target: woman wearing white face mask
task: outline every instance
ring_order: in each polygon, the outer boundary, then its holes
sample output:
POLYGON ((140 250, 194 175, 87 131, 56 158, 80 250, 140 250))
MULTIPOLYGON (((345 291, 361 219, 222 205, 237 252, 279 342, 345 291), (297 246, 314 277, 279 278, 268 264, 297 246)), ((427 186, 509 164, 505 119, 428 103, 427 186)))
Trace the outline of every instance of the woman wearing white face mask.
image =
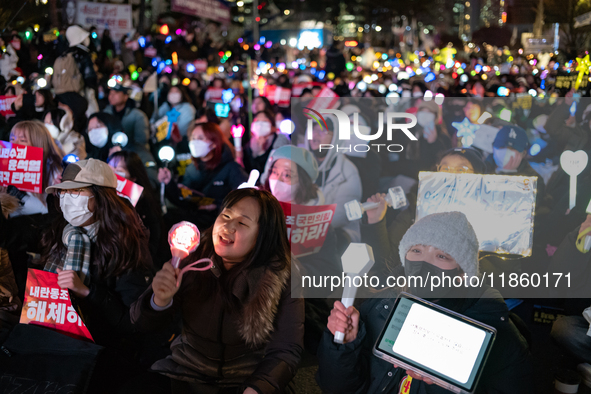
POLYGON ((254 169, 263 172, 268 158, 271 151, 285 145, 289 145, 290 141, 284 134, 278 133, 275 124, 275 115, 267 111, 262 111, 255 114, 251 128, 251 138, 249 144, 244 148, 243 161, 245 170, 249 172, 254 169))
POLYGON ((92 159, 69 164, 63 172, 62 182, 46 189, 48 193, 54 193, 58 196, 61 214, 45 232, 41 244, 43 250, 40 261, 46 271, 57 273, 57 282, 60 287, 68 290, 75 301, 95 342, 107 348, 109 361, 105 367, 99 363, 98 372, 113 367, 118 364, 109 358, 113 357, 124 362, 132 371, 135 364, 135 354, 143 343, 131 327, 129 311, 130 306, 143 293, 150 283, 153 268, 144 227, 132 206, 116 193, 117 180, 113 171, 106 163, 92 159))
POLYGON ((191 100, 183 85, 175 85, 170 88, 166 100, 152 116, 151 123, 153 123, 167 115, 169 122, 176 124, 180 133, 181 137, 186 137, 189 128, 195 117, 196 111, 195 107, 191 104, 191 100))
POLYGON ((194 164, 187 167, 180 183, 173 180, 171 172, 165 168, 159 169, 158 181, 166 184, 166 197, 180 209, 169 211, 165 218, 166 223, 171 225, 182 220, 188 220, 203 228, 210 226, 214 221, 223 200, 228 193, 247 180, 247 176, 243 169, 234 161, 233 149, 217 124, 209 122, 196 125, 189 136, 189 147, 194 164), (185 189, 185 196, 188 191, 193 191, 192 196, 184 199, 181 189, 185 189), (214 200, 204 202, 198 195, 214 200))
POLYGON ((73 129, 73 118, 71 112, 61 109, 54 109, 46 112, 44 119, 45 125, 52 137, 61 148, 65 154, 75 154, 80 160, 84 160, 87 156, 86 149, 86 143, 83 137, 78 132, 73 129))
POLYGON ((114 146, 113 141, 113 136, 119 131, 123 130, 121 122, 116 116, 102 112, 98 112, 90 116, 87 125, 87 133, 88 139, 87 148, 88 158, 92 158, 98 160, 105 161, 115 152, 122 149, 118 146, 114 146))

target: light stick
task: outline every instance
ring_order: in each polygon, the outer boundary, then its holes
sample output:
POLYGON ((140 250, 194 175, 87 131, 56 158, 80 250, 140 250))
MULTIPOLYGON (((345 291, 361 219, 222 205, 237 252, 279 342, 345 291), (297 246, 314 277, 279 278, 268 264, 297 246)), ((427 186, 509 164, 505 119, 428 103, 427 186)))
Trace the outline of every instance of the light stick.
MULTIPOLYGON (((343 293, 341 301, 345 308, 352 306, 354 302, 357 290, 356 283, 363 283, 362 276, 368 273, 373 266, 375 261, 372 248, 368 245, 364 243, 350 243, 348 247, 341 258, 343 271, 346 274, 343 293)), ((342 344, 345 336, 343 332, 335 331, 334 342, 342 344)))
POLYGON ((181 260, 186 257, 191 253, 196 250, 200 242, 200 233, 197 227, 192 223, 185 221, 183 221, 176 224, 170 229, 168 237, 169 244, 171 248, 172 258, 171 263, 174 268, 178 268, 181 260))
POLYGON ((244 126, 239 124, 239 125, 232 126, 231 132, 234 140, 234 145, 237 152, 243 151, 242 150, 242 137, 244 134, 245 130, 244 126))
MULTIPOLYGON (((361 219, 364 212, 378 208, 379 203, 375 202, 360 203, 357 199, 344 204, 348 221, 352 221, 361 219)), ((395 186, 397 187, 390 188, 385 199, 388 205, 396 209, 403 207, 407 204, 406 196, 401 186, 395 186)))
POLYGON ((588 154, 582 150, 575 152, 568 150, 563 152, 560 158, 560 163, 563 169, 570 177, 569 207, 572 211, 576 204, 576 198, 577 176, 586 168, 588 161, 588 154))

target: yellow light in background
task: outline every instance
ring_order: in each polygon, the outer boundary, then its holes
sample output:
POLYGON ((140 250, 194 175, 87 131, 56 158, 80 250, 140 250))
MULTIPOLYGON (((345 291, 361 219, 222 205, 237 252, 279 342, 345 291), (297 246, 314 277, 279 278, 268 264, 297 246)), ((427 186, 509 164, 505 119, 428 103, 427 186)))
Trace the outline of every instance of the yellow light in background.
POLYGON ((177 52, 173 52, 172 55, 172 61, 173 65, 177 65, 178 63, 178 56, 177 52))
POLYGON ((190 80, 189 78, 184 78, 182 82, 182 85, 187 86, 189 85, 191 81, 190 80))

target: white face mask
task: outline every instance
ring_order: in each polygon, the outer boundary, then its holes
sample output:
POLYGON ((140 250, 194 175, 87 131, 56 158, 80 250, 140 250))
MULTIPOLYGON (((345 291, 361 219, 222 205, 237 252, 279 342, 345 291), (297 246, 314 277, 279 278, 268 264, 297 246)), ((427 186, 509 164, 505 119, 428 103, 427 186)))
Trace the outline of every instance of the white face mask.
POLYGON ((274 180, 269 180, 269 183, 272 194, 276 197, 278 201, 285 202, 292 202, 292 195, 297 191, 297 185, 290 185, 276 179, 272 179, 274 180))
POLYGON ((429 111, 419 111, 417 114, 417 123, 424 128, 431 128, 434 126, 435 118, 435 114, 429 111))
POLYGON ((420 91, 413 91, 412 93, 412 97, 416 98, 420 98, 424 96, 424 94, 420 91))
POLYGON ((411 97, 411 92, 408 90, 403 90, 402 93, 402 97, 411 97))
POLYGON ((265 137, 271 134, 272 130, 271 124, 269 122, 263 121, 257 121, 252 123, 251 128, 252 133, 256 135, 258 137, 265 137))
POLYGON ((175 105, 181 102, 182 98, 182 97, 181 93, 176 92, 172 92, 168 94, 167 99, 170 104, 175 105))
POLYGON ((509 162, 513 158, 519 153, 514 150, 506 148, 499 149, 495 148, 493 153, 493 157, 496 164, 499 169, 508 170, 514 170, 517 168, 508 168, 506 167, 509 162))
POLYGON ((73 226, 79 227, 93 216, 93 213, 89 211, 88 204, 90 196, 79 195, 77 198, 73 198, 71 195, 66 193, 63 197, 60 197, 60 206, 64 216, 65 220, 73 226))
POLYGON ((100 127, 90 130, 88 133, 89 139, 92 144, 97 147, 100 148, 104 147, 107 144, 108 140, 108 128, 104 127, 100 127))
POLYGON ((60 130, 54 125, 45 123, 45 126, 48 130, 52 138, 55 139, 57 138, 60 132, 60 130))
POLYGON ((206 156, 211 150, 210 144, 204 141, 200 140, 191 140, 189 143, 189 147, 191 155, 195 158, 201 158, 206 156))
POLYGON ((114 170, 114 173, 118 175, 123 178, 127 178, 126 175, 126 173, 122 171, 118 171, 114 170))

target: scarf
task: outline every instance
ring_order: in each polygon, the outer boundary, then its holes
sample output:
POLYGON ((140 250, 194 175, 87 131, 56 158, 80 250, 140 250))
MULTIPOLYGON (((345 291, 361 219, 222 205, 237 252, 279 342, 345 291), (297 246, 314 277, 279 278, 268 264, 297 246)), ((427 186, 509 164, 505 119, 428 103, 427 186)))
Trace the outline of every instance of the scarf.
POLYGON ((71 270, 76 271, 81 281, 87 286, 90 281, 90 263, 92 243, 96 241, 98 226, 98 221, 93 224, 85 227, 77 227, 67 224, 62 233, 62 242, 67 248, 66 254, 62 254, 61 259, 58 263, 52 262, 48 262, 44 269, 47 271, 56 273, 58 268, 65 270, 71 270))

